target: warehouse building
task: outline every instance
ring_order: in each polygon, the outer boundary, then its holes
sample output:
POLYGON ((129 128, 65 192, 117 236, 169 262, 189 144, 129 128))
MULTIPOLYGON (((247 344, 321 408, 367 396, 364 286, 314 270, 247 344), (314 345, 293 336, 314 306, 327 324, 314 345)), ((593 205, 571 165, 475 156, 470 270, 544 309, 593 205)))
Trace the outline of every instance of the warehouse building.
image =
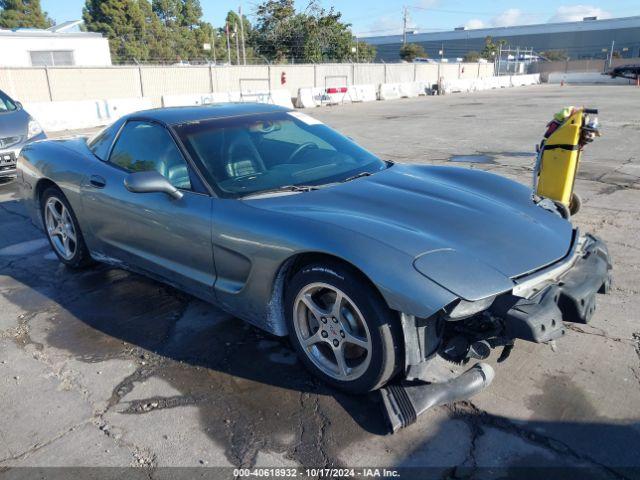
MULTIPOLYGON (((473 29, 457 28, 452 31, 413 33, 407 33, 407 42, 421 44, 430 58, 451 58, 462 57, 469 51, 482 51, 486 37, 490 36, 497 40, 505 40, 508 45, 514 48, 532 49, 536 52, 559 50, 565 52, 571 59, 606 58, 610 52, 613 41, 613 55, 625 58, 640 56, 640 16, 600 20, 595 17, 587 17, 582 21, 493 28, 473 29)), ((377 61, 395 62, 399 61, 399 50, 403 41, 402 35, 383 36, 363 38, 363 41, 375 46, 377 50, 377 61)))
POLYGON ((111 58, 108 39, 101 34, 81 31, 80 26, 82 22, 78 20, 64 23, 46 30, 34 29, 0 30, 0 67, 32 67, 55 66, 111 66, 111 58))

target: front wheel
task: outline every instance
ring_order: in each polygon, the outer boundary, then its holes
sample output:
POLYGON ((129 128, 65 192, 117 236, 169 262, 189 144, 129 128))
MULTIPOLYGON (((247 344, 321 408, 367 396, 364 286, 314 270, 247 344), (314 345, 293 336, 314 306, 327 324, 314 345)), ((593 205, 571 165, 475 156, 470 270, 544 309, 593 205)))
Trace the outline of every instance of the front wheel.
POLYGON ((305 267, 294 275, 288 286, 285 298, 286 317, 291 340, 300 358, 309 370, 324 381, 340 389, 353 393, 365 393, 381 387, 398 371, 402 359, 401 336, 396 315, 389 309, 373 286, 352 269, 340 265, 314 264, 305 267))

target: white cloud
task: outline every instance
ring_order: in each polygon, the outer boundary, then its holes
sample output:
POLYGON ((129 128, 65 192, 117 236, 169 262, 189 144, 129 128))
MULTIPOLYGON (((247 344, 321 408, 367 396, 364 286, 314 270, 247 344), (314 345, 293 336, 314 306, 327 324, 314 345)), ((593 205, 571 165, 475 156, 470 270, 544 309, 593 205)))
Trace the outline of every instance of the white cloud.
POLYGON ((379 17, 369 25, 366 31, 359 33, 359 35, 366 36, 378 36, 399 34, 402 33, 402 20, 396 15, 384 15, 379 17))
POLYGON ((467 29, 478 29, 485 28, 486 26, 484 22, 482 20, 478 19, 471 19, 465 23, 464 27, 467 29))
POLYGON ((600 8, 589 5, 569 5, 565 6, 560 6, 549 20, 549 22, 561 22, 580 21, 585 17, 596 16, 600 19, 611 18, 612 15, 608 12, 600 8))
POLYGON ((474 29, 496 27, 503 27, 533 23, 536 21, 536 17, 531 14, 524 13, 520 10, 515 8, 510 8, 493 17, 486 22, 477 18, 471 19, 465 23, 465 28, 470 29, 474 29))
POLYGON ((503 27, 517 25, 524 23, 526 21, 522 12, 518 9, 514 8, 511 8, 506 10, 500 14, 496 16, 491 19, 491 25, 495 27, 503 27))

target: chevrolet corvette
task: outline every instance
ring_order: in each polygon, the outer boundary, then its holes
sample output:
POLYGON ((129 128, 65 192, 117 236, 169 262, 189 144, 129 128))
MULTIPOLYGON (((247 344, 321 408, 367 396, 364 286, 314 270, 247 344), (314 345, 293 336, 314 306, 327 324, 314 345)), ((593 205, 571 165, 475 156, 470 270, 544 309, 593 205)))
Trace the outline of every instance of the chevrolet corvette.
POLYGON ((501 349, 500 360, 506 359, 516 340, 549 343, 565 335, 565 322, 588 323, 594 311, 597 293, 609 290, 611 264, 606 246, 599 238, 579 232, 553 203, 536 197, 529 187, 494 174, 466 168, 393 163, 380 158, 305 113, 271 105, 244 103, 158 109, 126 115, 92 138, 42 141, 25 146, 18 161, 18 182, 23 200, 35 223, 42 228, 60 262, 71 268, 85 268, 98 261, 146 275, 195 295, 272 334, 289 337, 304 366, 327 383, 352 393, 373 392, 396 378, 436 381, 435 365, 444 360, 458 364, 487 358, 495 347, 501 349))

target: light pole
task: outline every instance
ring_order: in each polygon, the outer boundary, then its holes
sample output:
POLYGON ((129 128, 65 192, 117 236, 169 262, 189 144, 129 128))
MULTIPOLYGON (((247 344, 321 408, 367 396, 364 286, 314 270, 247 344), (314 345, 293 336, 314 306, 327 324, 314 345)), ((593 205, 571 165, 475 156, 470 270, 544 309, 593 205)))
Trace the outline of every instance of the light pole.
POLYGON ((246 65, 246 55, 245 42, 244 29, 244 25, 242 9, 242 4, 240 4, 239 9, 240 23, 240 27, 242 46, 242 50, 243 64, 246 65))
POLYGON ((403 45, 406 45, 407 41, 407 33, 408 13, 408 8, 407 6, 403 6, 403 45))

